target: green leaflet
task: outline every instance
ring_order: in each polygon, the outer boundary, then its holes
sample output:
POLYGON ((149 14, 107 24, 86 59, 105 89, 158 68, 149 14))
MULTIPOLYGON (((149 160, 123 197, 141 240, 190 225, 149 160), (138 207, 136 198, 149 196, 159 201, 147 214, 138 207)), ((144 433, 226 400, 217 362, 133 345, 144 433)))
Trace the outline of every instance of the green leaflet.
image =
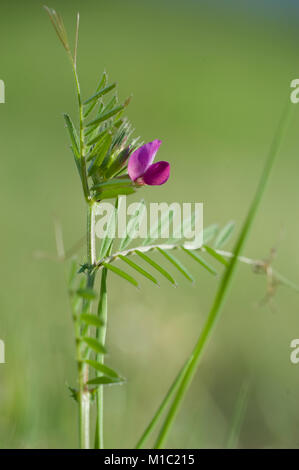
POLYGON ((96 352, 102 354, 106 354, 106 350, 104 346, 97 340, 94 338, 85 336, 80 339, 83 341, 87 344, 87 346, 96 352))
POLYGON ((182 264, 181 262, 172 255, 166 251, 159 247, 158 246, 158 251, 175 266, 189 281, 193 282, 194 280, 192 276, 188 271, 182 264))
POLYGON ((212 274, 215 275, 217 275, 217 273, 213 267, 211 266, 202 258, 196 253, 194 253, 194 251, 189 250, 183 247, 182 246, 182 250, 188 254, 190 256, 208 271, 212 274))
POLYGON ((209 246, 205 245, 203 245, 203 247, 206 251, 208 253, 218 261, 225 266, 228 266, 229 263, 228 262, 224 257, 217 253, 214 249, 209 246))
POLYGON ((113 265, 107 263, 103 263, 103 267, 104 266, 109 270, 113 272, 119 276, 126 280, 136 287, 138 287, 138 282, 131 276, 124 271, 113 265))
POLYGON ((105 121, 109 119, 117 114, 124 109, 124 104, 117 106, 113 109, 112 110, 100 115, 100 116, 86 125, 86 127, 90 127, 96 125, 105 121))
POLYGON ((73 152, 74 150, 74 154, 77 159, 80 159, 79 140, 77 133, 77 132, 69 115, 65 113, 64 116, 64 117, 66 124, 70 136, 73 152))
POLYGON ((97 315, 93 314, 86 314, 86 313, 80 315, 80 321, 82 321, 91 326, 94 326, 99 327, 103 326, 103 322, 99 319, 97 315))
MULTIPOLYGON (((96 89, 96 92, 105 87, 106 84, 108 79, 106 72, 105 71, 102 75, 101 79, 96 89)), ((84 118, 86 118, 91 112, 94 108, 97 102, 98 101, 95 101, 91 103, 85 111, 84 114, 84 118)))
POLYGON ((120 195, 129 195, 134 193, 135 189, 131 186, 127 186, 120 184, 115 187, 115 188, 111 189, 107 189, 102 191, 96 192, 93 196, 95 200, 99 201, 101 200, 114 198, 120 195))
POLYGON ((120 384, 125 382, 125 380, 121 378, 116 378, 105 376, 101 376, 90 380, 86 383, 89 385, 107 385, 120 384))
POLYGON ((73 149, 71 145, 70 148, 72 152, 74 159, 81 181, 82 183, 82 176, 81 167, 81 163, 80 159, 79 159, 76 157, 73 149))
POLYGON ((98 112, 98 118, 102 112, 102 114, 109 112, 107 111, 111 111, 114 108, 118 101, 116 93, 110 100, 109 102, 104 105, 100 112, 98 112))
POLYGON ((95 369, 97 371, 102 373, 107 376, 114 378, 121 378, 114 370, 105 365, 94 360, 88 360, 88 359, 84 361, 84 362, 95 369))
POLYGON ((159 285, 156 279, 150 274, 134 262, 130 259, 122 255, 119 255, 119 258, 129 265, 131 267, 148 279, 152 281, 154 284, 159 285))
POLYGON ((83 298, 85 299, 92 300, 96 298, 97 296, 95 292, 91 289, 83 288, 79 288, 76 292, 78 296, 83 298))
POLYGON ((99 149, 97 154, 94 158, 88 170, 88 174, 91 175, 98 169, 106 156, 109 150, 111 143, 112 139, 112 135, 109 133, 107 133, 99 149))
POLYGON ((89 161, 95 156, 97 152, 100 148, 102 144, 105 140, 106 136, 106 134, 108 134, 110 127, 107 127, 107 128, 100 132, 94 137, 90 140, 88 141, 86 145, 89 147, 94 146, 91 151, 87 158, 87 161, 89 161))
POLYGON ((126 119, 123 119, 121 124, 118 128, 114 123, 114 126, 117 130, 114 136, 114 138, 112 144, 113 148, 120 148, 123 143, 124 145, 124 139, 126 138, 128 139, 131 135, 133 131, 132 127, 129 121, 125 118, 126 119))
POLYGON ((215 249, 219 249, 228 242, 234 230, 235 226, 235 222, 233 221, 231 221, 221 229, 218 235, 214 244, 215 249))
POLYGON ((96 103, 99 98, 105 95, 115 88, 116 87, 116 83, 114 83, 112 84, 107 86, 101 89, 96 93, 84 102, 83 104, 86 105, 92 102, 94 102, 96 103))
POLYGON ((69 134, 71 142, 71 148, 74 158, 75 162, 79 175, 82 181, 81 163, 80 158, 80 149, 79 140, 76 129, 75 128, 69 115, 64 113, 64 117, 69 134))
POLYGON ((150 257, 143 253, 138 250, 135 250, 135 253, 139 256, 145 261, 158 271, 172 284, 176 286, 177 284, 176 282, 170 274, 163 268, 157 263, 150 258, 150 257))
MULTIPOLYGON (((90 140, 91 139, 96 136, 102 126, 100 124, 96 124, 88 128, 84 127, 83 132, 84 130, 84 136, 86 137, 90 136, 90 140)), ((99 103, 98 111, 97 113, 97 117, 102 111, 104 106, 103 103, 99 103)), ((105 123, 106 125, 110 124, 109 125, 112 123, 105 123)))
POLYGON ((111 178, 112 177, 125 167, 129 157, 132 152, 130 147, 127 147, 119 153, 118 154, 112 162, 108 168, 105 173, 105 177, 107 178, 111 178))
POLYGON ((93 190, 102 189, 102 188, 106 189, 108 186, 108 190, 111 186, 113 189, 114 185, 116 186, 120 184, 128 185, 132 185, 132 181, 128 178, 121 178, 123 179, 117 178, 113 178, 108 181, 104 181, 100 183, 96 184, 92 187, 93 190))

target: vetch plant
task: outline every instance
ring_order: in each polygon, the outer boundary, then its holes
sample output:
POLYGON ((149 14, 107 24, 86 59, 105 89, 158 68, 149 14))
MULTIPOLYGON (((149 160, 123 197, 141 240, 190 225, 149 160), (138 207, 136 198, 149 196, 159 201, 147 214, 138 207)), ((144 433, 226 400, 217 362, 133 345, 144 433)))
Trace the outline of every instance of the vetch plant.
MULTIPOLYGON (((293 284, 271 268, 266 261, 246 258, 241 253, 259 205, 276 156, 287 121, 288 112, 283 115, 268 156, 265 167, 247 217, 232 253, 222 249, 233 233, 235 223, 231 222, 221 229, 215 224, 203 230, 203 244, 190 246, 182 237, 159 240, 165 224, 170 222, 171 212, 161 219, 139 246, 132 246, 136 226, 141 222, 145 207, 143 200, 127 223, 125 235, 117 245, 114 228, 116 223, 121 196, 133 194, 145 185, 154 186, 166 183, 170 173, 170 164, 165 161, 153 162, 162 141, 157 140, 144 144, 132 136, 133 128, 124 113, 130 101, 119 102, 116 91, 116 84, 108 82, 107 73, 103 74, 93 95, 83 101, 77 69, 77 57, 79 22, 78 14, 74 51, 70 46, 61 16, 51 9, 45 7, 57 34, 70 60, 75 80, 78 108, 78 130, 68 114, 64 116, 71 143, 71 148, 81 183, 87 213, 86 236, 87 254, 80 266, 75 259, 71 263, 69 279, 69 296, 75 332, 78 385, 70 388, 73 398, 78 402, 80 447, 87 449, 93 446, 98 449, 104 447, 103 427, 104 389, 107 384, 123 384, 124 378, 105 363, 107 320, 107 276, 110 271, 134 286, 139 286, 135 275, 140 275, 154 284, 158 284, 158 276, 164 277, 170 284, 177 285, 176 281, 168 269, 172 267, 189 281, 193 281, 192 275, 174 253, 184 252, 203 270, 216 278, 217 270, 211 265, 209 258, 224 269, 210 312, 196 344, 157 410, 153 418, 137 443, 136 448, 143 447, 165 411, 164 417, 154 448, 163 447, 181 403, 196 371, 203 352, 220 313, 233 278, 238 261, 249 265, 256 271, 266 274, 269 285, 283 284, 296 288, 293 284), (111 214, 106 233, 99 248, 96 247, 95 226, 95 212, 101 202, 108 199, 114 200, 114 209, 111 214), (95 401, 96 425, 94 436, 91 436, 91 401, 95 401), (97 294, 96 281, 100 275, 100 288, 97 294), (159 253, 159 259, 151 257, 152 253, 159 253)), ((181 230, 194 222, 194 212, 181 223, 181 230)), ((60 245, 60 259, 65 258, 60 245)))

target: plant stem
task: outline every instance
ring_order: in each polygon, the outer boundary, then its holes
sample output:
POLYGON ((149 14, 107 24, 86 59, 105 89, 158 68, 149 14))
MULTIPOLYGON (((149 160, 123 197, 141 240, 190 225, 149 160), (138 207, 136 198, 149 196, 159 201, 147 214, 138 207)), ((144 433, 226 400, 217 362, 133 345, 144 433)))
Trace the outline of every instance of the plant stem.
MULTIPOLYGON (((85 382, 84 377, 85 373, 84 370, 85 364, 84 366, 82 362, 78 362, 79 372, 79 429, 80 449, 89 449, 89 434, 90 422, 89 418, 90 410, 90 398, 88 390, 85 389, 85 382)), ((81 357, 81 351, 80 354, 81 357)))
MULTIPOLYGON (((97 339, 101 344, 105 345, 107 328, 107 270, 105 267, 102 272, 101 280, 100 297, 98 307, 98 317, 103 321, 103 326, 97 329, 97 339)), ((95 449, 103 449, 104 447, 103 423, 104 417, 104 387, 100 385, 97 389, 96 395, 97 417, 96 421, 95 444, 95 449)), ((99 363, 104 364, 104 354, 97 354, 96 361, 99 363)), ((101 373, 97 371, 97 376, 101 376, 101 373)))
MULTIPOLYGON (((78 370, 79 378, 79 423, 80 445, 81 448, 88 449, 90 445, 90 393, 86 385, 88 378, 88 365, 82 361, 80 342, 78 340, 77 349, 78 370)), ((87 260, 89 265, 94 265, 95 261, 95 245, 94 222, 94 209, 95 203, 90 202, 87 206, 87 260)), ((95 277, 95 273, 88 269, 86 284, 87 289, 93 289, 95 277)), ((86 308, 91 306, 88 301, 84 301, 83 304, 82 311, 85 312, 86 308)), ((80 326, 78 326, 77 337, 81 336, 80 326)))
MULTIPOLYGON (((84 135, 84 113, 79 80, 77 72, 77 54, 79 27, 79 14, 77 14, 76 33, 74 55, 73 57, 68 41, 62 18, 57 14, 55 10, 45 7, 56 32, 66 51, 71 62, 75 80, 79 111, 80 143, 80 167, 81 177, 84 195, 87 205, 87 260, 89 267, 87 274, 86 285, 87 289, 93 289, 95 279, 95 275, 94 271, 91 267, 95 264, 95 245, 94 222, 94 203, 91 199, 88 181, 88 175, 86 167, 86 163, 84 135)), ((79 320, 74 315, 76 335, 76 349, 78 368, 79 394, 78 398, 79 402, 79 428, 80 448, 89 449, 90 415, 90 393, 86 384, 88 377, 88 366, 83 362, 84 356, 82 354, 80 338, 82 333, 79 320)), ((82 313, 90 308, 90 302, 86 298, 82 305, 82 313)), ((61 256, 60 250, 58 253, 61 256)))
POLYGON ((79 414, 79 445, 81 449, 89 449, 89 393, 85 389, 85 385, 84 374, 85 376, 84 364, 82 360, 82 356, 80 340, 81 331, 80 330, 80 324, 77 320, 75 323, 76 335, 76 350, 78 369, 78 376, 79 390, 78 394, 79 414))
POLYGON ((273 139, 265 165, 255 194, 234 250, 234 257, 232 257, 228 266, 224 273, 211 309, 205 324, 191 355, 189 364, 184 374, 172 404, 168 412, 154 447, 157 448, 163 448, 169 431, 179 410, 179 408, 195 374, 203 352, 221 311, 227 294, 230 287, 237 264, 238 258, 247 238, 258 208, 272 169, 274 161, 280 147, 283 135, 287 125, 291 107, 289 103, 284 111, 273 139))
POLYGON ((147 427, 136 445, 136 449, 141 449, 149 437, 160 417, 163 413, 170 401, 174 394, 174 393, 182 379, 187 368, 189 364, 189 359, 182 368, 174 381, 168 391, 164 399, 147 427))
POLYGON ((95 236, 95 216, 94 211, 96 204, 93 200, 88 203, 87 210, 87 261, 90 266, 94 266, 96 262, 95 236))
MULTIPOLYGON (((94 219, 94 204, 91 200, 89 190, 85 156, 84 131, 84 118, 79 79, 77 74, 76 57, 76 51, 74 60, 70 53, 76 86, 79 111, 80 143, 80 156, 82 183, 85 199, 87 203, 87 261, 89 265, 93 265, 96 259, 95 248, 94 219)), ((79 416, 80 444, 81 448, 88 449, 90 445, 90 394, 88 389, 85 385, 88 379, 88 365, 81 361, 79 364, 79 416)), ((88 270, 87 277, 87 288, 92 289, 94 285, 95 274, 88 270)), ((78 35, 78 17, 77 20, 76 47, 77 49, 78 35)), ((83 310, 86 307, 86 303, 83 303, 83 310)))
MULTIPOLYGON (((95 261, 94 224, 93 204, 90 200, 85 157, 84 133, 83 110, 83 106, 81 96, 80 85, 77 71, 76 62, 70 53, 76 86, 79 111, 80 143, 80 157, 82 181, 83 190, 85 198, 88 204, 87 209, 87 261, 91 266, 95 261)), ((85 384, 88 379, 88 366, 81 361, 81 354, 80 345, 78 345, 79 351, 78 363, 79 371, 79 422, 80 448, 89 449, 90 440, 89 436, 90 430, 90 394, 85 384)), ((88 270, 87 279, 87 288, 92 288, 94 283, 94 275, 88 270)), ((83 302, 83 310, 87 304, 83 302)))

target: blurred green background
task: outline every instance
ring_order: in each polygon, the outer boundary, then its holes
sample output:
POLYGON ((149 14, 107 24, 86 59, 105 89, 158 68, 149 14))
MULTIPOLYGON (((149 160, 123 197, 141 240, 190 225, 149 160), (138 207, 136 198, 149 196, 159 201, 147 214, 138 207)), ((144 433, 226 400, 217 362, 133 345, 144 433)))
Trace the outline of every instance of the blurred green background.
MULTIPOLYGON (((80 10, 79 72, 84 97, 90 96, 104 67, 112 80, 117 80, 123 99, 132 92, 134 98, 127 113, 145 142, 157 138, 164 140, 158 158, 171 161, 172 173, 167 186, 141 190, 146 201, 204 201, 204 222, 224 224, 233 218, 240 229, 293 78, 299 78, 299 12, 294 2, 174 1, 53 1, 48 5, 62 12, 71 39, 74 33, 75 13, 80 10)), ((6 103, 0 105, 1 139, 1 260, 0 337, 6 344, 6 364, 0 364, 0 448, 64 448, 77 446, 77 424, 76 405, 69 397, 66 383, 75 385, 74 340, 62 265, 47 259, 36 259, 34 253, 39 249, 55 256, 53 221, 57 217, 62 223, 66 247, 72 246, 84 233, 85 209, 61 114, 66 111, 75 116, 76 106, 71 68, 40 1, 2 0, 0 17, 0 78, 6 83, 6 103)), ((298 293, 281 286, 270 304, 260 305, 266 291, 266 278, 256 275, 246 266, 240 266, 234 286, 192 386, 176 421, 168 443, 173 448, 226 447, 240 388, 250 376, 251 383, 248 404, 238 443, 238 447, 299 447, 299 367, 290 363, 290 341, 299 336, 298 293)), ((111 274, 109 296, 108 363, 128 378, 126 386, 106 388, 106 447, 129 448, 135 444, 198 336, 211 304, 218 280, 185 259, 197 281, 192 287, 182 277, 176 290, 162 281, 162 289, 156 289, 144 281, 140 292, 111 274)), ((275 267, 299 285, 297 244, 298 237, 299 111, 296 110, 246 250, 248 257, 265 258, 273 246, 278 248, 275 267)))

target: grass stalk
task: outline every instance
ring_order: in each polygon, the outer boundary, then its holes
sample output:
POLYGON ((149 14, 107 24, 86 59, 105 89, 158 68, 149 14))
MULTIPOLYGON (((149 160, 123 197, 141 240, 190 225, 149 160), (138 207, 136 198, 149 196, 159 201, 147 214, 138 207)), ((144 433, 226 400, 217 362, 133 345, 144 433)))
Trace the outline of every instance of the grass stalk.
POLYGON ((228 266, 224 272, 212 306, 204 326, 193 350, 188 360, 189 364, 184 373, 179 385, 175 396, 164 421, 157 439, 153 448, 163 448, 169 432, 198 367, 201 357, 219 317, 234 276, 237 265, 238 258, 243 248, 251 228, 267 184, 274 162, 279 150, 289 119, 291 107, 289 102, 287 106, 284 110, 269 150, 268 156, 253 199, 249 209, 248 213, 233 251, 234 255, 231 259, 228 266))

